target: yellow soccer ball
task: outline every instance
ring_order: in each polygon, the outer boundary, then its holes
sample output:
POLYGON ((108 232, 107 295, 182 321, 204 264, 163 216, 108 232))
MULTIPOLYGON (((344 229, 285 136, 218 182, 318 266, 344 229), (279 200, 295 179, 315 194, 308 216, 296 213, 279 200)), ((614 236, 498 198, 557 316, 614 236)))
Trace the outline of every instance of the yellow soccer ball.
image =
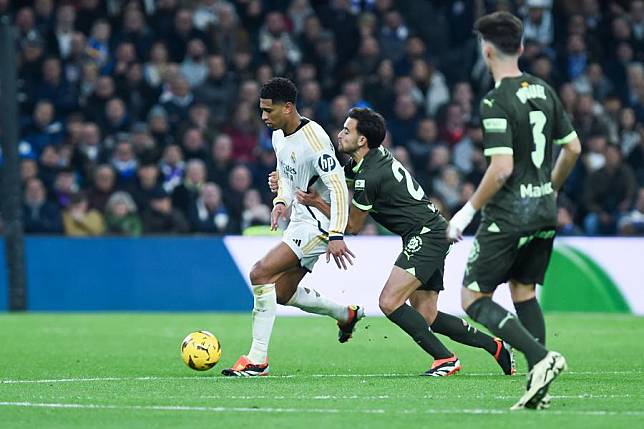
POLYGON ((181 355, 185 364, 191 368, 198 371, 205 371, 215 366, 220 359, 221 355, 221 347, 217 338, 212 333, 202 330, 191 333, 182 341, 181 348, 181 355))

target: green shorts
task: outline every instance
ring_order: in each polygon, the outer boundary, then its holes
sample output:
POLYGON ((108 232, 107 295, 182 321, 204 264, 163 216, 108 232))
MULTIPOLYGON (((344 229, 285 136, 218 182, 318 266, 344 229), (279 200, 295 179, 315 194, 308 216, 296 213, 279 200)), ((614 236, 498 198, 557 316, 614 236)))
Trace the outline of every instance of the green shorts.
POLYGON ((424 227, 416 233, 409 234, 403 237, 403 251, 396 260, 395 265, 415 276, 421 283, 419 290, 433 290, 438 292, 444 289, 443 282, 445 259, 451 247, 446 238, 446 223, 441 222, 435 224, 431 227, 424 227))
POLYGON ((481 224, 476 234, 468 260, 463 282, 463 286, 475 291, 490 293, 494 291, 497 286, 510 280, 525 284, 543 284, 545 273, 549 263, 556 231, 554 227, 540 229, 526 232, 506 233, 488 231, 489 224, 481 224))

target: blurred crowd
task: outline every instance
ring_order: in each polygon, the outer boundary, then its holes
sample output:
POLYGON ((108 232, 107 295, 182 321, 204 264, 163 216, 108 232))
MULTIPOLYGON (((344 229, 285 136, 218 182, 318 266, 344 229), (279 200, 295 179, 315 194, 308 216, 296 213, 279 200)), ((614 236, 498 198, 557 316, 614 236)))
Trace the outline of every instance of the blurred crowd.
MULTIPOLYGON (((386 144, 433 198, 447 218, 468 200, 486 169, 478 112, 480 99, 493 85, 471 30, 477 16, 497 10, 509 10, 524 20, 525 48, 521 68, 547 81, 557 90, 583 144, 583 156, 559 196, 558 228, 561 235, 644 235, 644 0, 623 1, 575 0, 455 0, 262 0, 136 0, 16 1, 0 0, 0 15, 9 16, 16 29, 15 40, 18 53, 18 93, 24 224, 27 233, 77 236, 205 233, 210 234, 262 234, 268 229, 272 196, 265 182, 275 163, 269 130, 262 124, 258 107, 259 86, 275 75, 291 78, 299 88, 298 112, 322 124, 334 141, 351 106, 370 106, 384 114, 388 128, 386 144)), ((380 233, 374 225, 367 225, 365 233, 380 233)))

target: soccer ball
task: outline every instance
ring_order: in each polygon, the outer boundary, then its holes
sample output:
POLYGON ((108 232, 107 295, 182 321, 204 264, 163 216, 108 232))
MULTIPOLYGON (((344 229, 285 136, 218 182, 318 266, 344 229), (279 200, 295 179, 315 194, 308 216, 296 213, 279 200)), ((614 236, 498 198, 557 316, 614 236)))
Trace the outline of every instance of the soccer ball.
POLYGON ((221 355, 221 348, 218 339, 212 333, 202 330, 188 334, 181 343, 181 355, 185 364, 191 368, 198 371, 205 371, 215 366, 220 359, 221 355))

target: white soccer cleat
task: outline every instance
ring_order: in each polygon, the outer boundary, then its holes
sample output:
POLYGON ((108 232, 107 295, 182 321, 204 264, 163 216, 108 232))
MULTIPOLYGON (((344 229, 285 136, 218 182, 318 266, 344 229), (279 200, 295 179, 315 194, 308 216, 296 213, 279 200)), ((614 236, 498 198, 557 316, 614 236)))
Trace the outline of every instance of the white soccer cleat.
POLYGON ((559 352, 549 352, 545 357, 534 366, 528 375, 528 381, 525 393, 516 404, 511 407, 511 410, 518 410, 526 408, 533 409, 537 409, 546 408, 541 404, 546 395, 550 384, 561 372, 567 369, 566 359, 559 352))

